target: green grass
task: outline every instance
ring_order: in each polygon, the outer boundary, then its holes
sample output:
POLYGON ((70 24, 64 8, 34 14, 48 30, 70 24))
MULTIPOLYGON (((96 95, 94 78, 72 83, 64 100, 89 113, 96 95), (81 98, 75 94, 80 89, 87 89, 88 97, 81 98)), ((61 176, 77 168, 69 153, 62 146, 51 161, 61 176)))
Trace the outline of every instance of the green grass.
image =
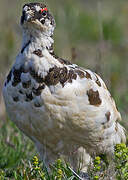
POLYGON ((11 121, 7 120, 6 123, 3 123, 1 128, 0 135, 0 180, 9 179, 21 180, 36 179, 52 180, 57 179, 59 180, 62 176, 64 180, 65 179, 70 179, 68 180, 75 179, 75 177, 70 169, 69 169, 68 165, 60 161, 62 160, 56 160, 58 161, 54 164, 50 166, 51 171, 50 175, 47 170, 47 169, 43 163, 38 162, 37 153, 35 150, 33 143, 19 131, 16 127, 11 121))
MULTIPOLYGON (((39 179, 46 180, 76 180, 80 179, 79 176, 79 169, 76 173, 71 169, 70 164, 65 163, 63 160, 59 159, 54 162, 55 163, 50 165, 50 172, 49 172, 44 163, 39 161, 39 158, 32 142, 20 132, 14 124, 9 120, 8 120, 2 124, 0 134, 0 180, 6 180, 10 179, 19 180, 31 180, 36 179, 41 180, 39 179)), ((115 154, 113 158, 113 161, 107 160, 105 155, 102 155, 94 158, 93 165, 91 163, 88 169, 88 174, 91 180, 103 180, 106 178, 110 178, 114 173, 114 178, 115 176, 117 180, 127 180, 128 178, 128 147, 124 144, 120 144, 122 145, 117 145, 115 148, 115 154)))

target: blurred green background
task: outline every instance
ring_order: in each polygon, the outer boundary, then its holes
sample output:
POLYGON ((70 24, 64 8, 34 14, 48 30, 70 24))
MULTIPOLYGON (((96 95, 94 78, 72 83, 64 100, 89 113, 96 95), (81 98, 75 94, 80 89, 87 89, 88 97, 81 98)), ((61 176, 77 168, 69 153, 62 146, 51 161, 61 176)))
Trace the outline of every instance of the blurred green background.
MULTIPOLYGON (((105 81, 117 104, 118 108, 122 115, 123 123, 127 129, 128 125, 128 58, 128 0, 59 0, 45 0, 40 2, 46 3, 54 16, 56 21, 55 40, 55 50, 56 54, 73 62, 97 72, 105 81)), ((0 120, 0 127, 2 120, 5 120, 5 111, 4 104, 2 98, 2 90, 3 82, 7 73, 20 49, 22 36, 22 32, 19 25, 22 8, 23 4, 29 2, 35 2, 31 0, 0 0, 0 120)))

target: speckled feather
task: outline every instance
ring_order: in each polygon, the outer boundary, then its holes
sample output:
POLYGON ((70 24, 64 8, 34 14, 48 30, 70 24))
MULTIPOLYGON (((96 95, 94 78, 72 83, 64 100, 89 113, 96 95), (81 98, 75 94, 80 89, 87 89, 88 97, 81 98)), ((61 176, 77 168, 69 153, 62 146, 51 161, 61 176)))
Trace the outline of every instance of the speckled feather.
MULTIPOLYGON (((5 82, 3 90, 3 94, 7 111, 11 120, 28 136, 33 140, 41 156, 45 161, 47 165, 60 156, 64 156, 71 163, 74 168, 77 168, 81 154, 82 154, 83 162, 82 168, 84 169, 89 158, 87 154, 100 153, 107 153, 108 155, 112 155, 115 144, 125 142, 125 137, 124 128, 118 123, 121 118, 120 113, 118 112, 114 101, 101 78, 95 73, 80 67, 54 55, 52 47, 54 42, 52 38, 54 27, 50 20, 51 14, 49 19, 45 19, 45 24, 42 25, 38 22, 38 27, 32 23, 24 23, 23 28, 23 38, 22 49, 18 55, 10 72, 5 82)), ((40 10, 41 8, 39 4, 31 4, 31 7, 36 6, 36 10, 40 10)), ((29 4, 24 7, 27 12, 29 4)))

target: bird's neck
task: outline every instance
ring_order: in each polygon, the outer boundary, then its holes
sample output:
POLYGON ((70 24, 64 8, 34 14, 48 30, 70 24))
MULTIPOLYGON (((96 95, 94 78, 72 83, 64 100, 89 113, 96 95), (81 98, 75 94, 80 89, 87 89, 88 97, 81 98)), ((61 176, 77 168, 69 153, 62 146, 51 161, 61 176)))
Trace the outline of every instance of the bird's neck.
POLYGON ((50 54, 53 53, 53 47, 54 41, 52 37, 52 36, 49 35, 49 34, 38 32, 40 31, 32 32, 26 30, 24 31, 23 32, 22 48, 21 52, 22 50, 22 53, 27 46, 32 46, 34 50, 35 49, 36 50, 37 49, 41 49, 41 50, 45 49, 49 51, 50 54))

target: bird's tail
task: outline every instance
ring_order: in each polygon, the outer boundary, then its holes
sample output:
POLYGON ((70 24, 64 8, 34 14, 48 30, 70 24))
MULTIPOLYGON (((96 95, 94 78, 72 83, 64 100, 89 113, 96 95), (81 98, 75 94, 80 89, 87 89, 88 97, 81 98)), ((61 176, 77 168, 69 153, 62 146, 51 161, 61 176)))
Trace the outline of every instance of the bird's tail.
POLYGON ((117 122, 116 121, 115 127, 116 135, 115 133, 116 139, 115 137, 116 143, 116 144, 119 143, 125 143, 126 141, 126 134, 125 136, 126 132, 126 131, 123 126, 122 126, 117 122))

